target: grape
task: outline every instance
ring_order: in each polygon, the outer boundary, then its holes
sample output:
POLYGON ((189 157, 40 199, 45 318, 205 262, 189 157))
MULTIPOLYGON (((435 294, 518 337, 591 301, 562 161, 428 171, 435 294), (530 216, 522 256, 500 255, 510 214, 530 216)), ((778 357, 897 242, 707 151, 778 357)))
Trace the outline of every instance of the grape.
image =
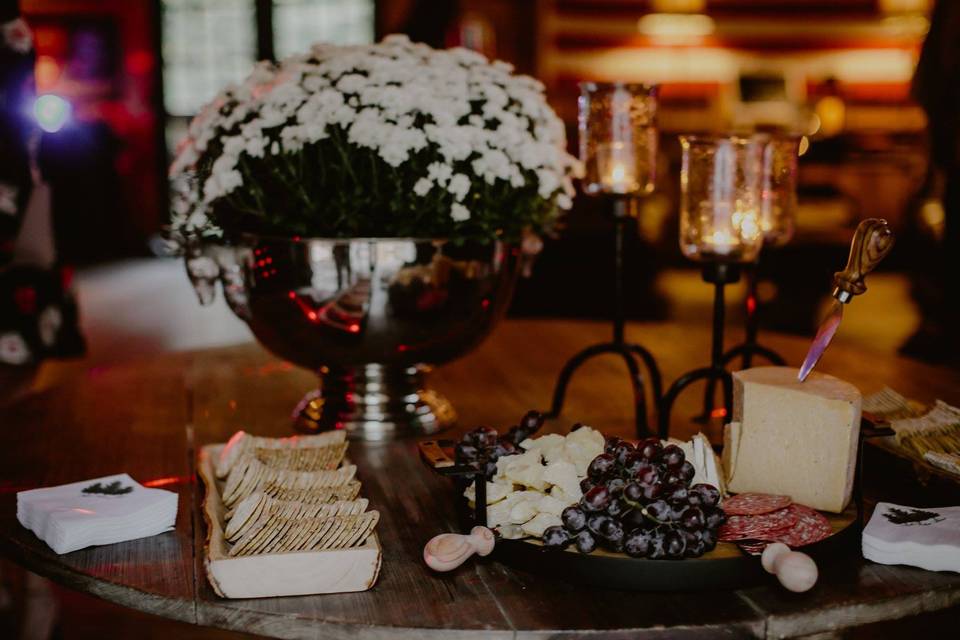
POLYGON ((485 448, 491 448, 497 445, 498 434, 496 430, 491 427, 481 426, 473 431, 474 437, 474 441, 478 447, 485 448))
POLYGON ((601 454, 594 458, 588 467, 587 472, 587 476, 595 481, 604 477, 612 471, 616 463, 614 456, 610 454, 601 454))
POLYGON ((683 502, 670 502, 670 509, 669 518, 670 522, 679 524, 682 518, 682 514, 688 507, 687 503, 683 502))
POLYGON ((683 556, 686 549, 686 542, 683 536, 679 531, 671 529, 664 534, 664 550, 667 556, 671 558, 679 558, 683 556))
POLYGON ((688 489, 682 484, 666 485, 664 492, 666 499, 672 502, 686 502, 688 495, 688 489))
POLYGON ((516 427, 515 431, 513 431, 511 439, 514 444, 518 446, 524 441, 530 438, 533 432, 527 429, 520 427, 516 427))
POLYGON ((631 477, 636 477, 637 472, 648 465, 640 453, 635 451, 632 451, 625 456, 623 464, 624 471, 631 477))
POLYGON ((722 524, 726 522, 726 514, 720 509, 716 507, 704 507, 702 510, 704 514, 706 528, 712 530, 718 529, 722 524))
POLYGON ((655 437, 651 437, 644 440, 638 445, 637 449, 645 460, 652 461, 658 459, 663 448, 663 447, 659 439, 655 437))
POLYGON ((671 509, 670 505, 664 500, 656 500, 645 507, 647 515, 651 518, 657 521, 666 522, 670 520, 671 509))
POLYGON ((562 548, 570 543, 570 536, 564 528, 558 525, 553 525, 544 530, 542 538, 545 546, 549 548, 562 548))
POLYGON ((680 523, 685 529, 690 530, 697 531, 701 529, 705 526, 705 519, 702 510, 697 507, 687 507, 682 513, 680 519, 680 523))
POLYGON ((610 492, 613 497, 618 497, 621 495, 626 484, 625 480, 621 478, 612 478, 606 482, 606 486, 610 492))
POLYGON ((681 486, 686 487, 687 483, 681 476, 678 471, 674 471, 668 470, 662 480, 664 484, 670 485, 681 486))
POLYGON ((665 486, 658 482, 657 483, 641 485, 644 499, 647 501, 657 500, 664 495, 664 487, 665 486))
POLYGON ((623 553, 623 540, 621 537, 619 540, 613 541, 603 541, 604 548, 611 552, 616 553, 623 553))
POLYGON ((652 484, 660 482, 660 473, 657 467, 649 462, 646 462, 636 470, 633 475, 634 478, 641 483, 646 484, 652 484))
POLYGON ((587 516, 583 509, 575 505, 564 508, 561 514, 561 519, 564 525, 569 532, 574 533, 581 531, 586 525, 587 516))
POLYGON ((494 448, 493 452, 498 458, 504 456, 518 454, 517 448, 511 441, 501 439, 494 448))
POLYGON ((686 548, 684 553, 685 557, 697 557, 703 554, 706 549, 699 532, 683 531, 683 535, 685 540, 685 544, 686 548))
POLYGON ((706 529, 701 531, 700 538, 704 546, 704 552, 711 551, 716 547, 717 541, 717 534, 715 529, 706 529))
POLYGON ((719 503, 720 493, 716 487, 712 485, 704 483, 699 483, 690 488, 699 494, 704 506, 715 506, 719 503))
POLYGON ((601 537, 607 541, 615 543, 619 541, 622 542, 624 535, 624 530, 620 522, 614 518, 610 518, 610 519, 602 521, 599 526, 599 533, 601 537))
POLYGON ((592 533, 588 530, 583 530, 578 533, 575 538, 575 543, 577 550, 581 553, 587 554, 596 549, 597 544, 596 539, 592 533))
POLYGON ((643 491, 640 484, 636 482, 630 482, 624 486, 623 493, 623 497, 633 503, 639 504, 643 498, 643 491))
POLYGON ((619 517, 632 507, 621 499, 613 499, 606 509, 607 514, 615 518, 619 517))
POLYGON ((664 533, 658 529, 652 532, 649 545, 647 557, 651 559, 661 559, 666 557, 665 544, 665 538, 664 533))
POLYGON ((487 461, 485 468, 485 474, 488 479, 493 477, 497 472, 497 466, 496 462, 492 461, 487 461))
POLYGON ((593 512, 605 510, 609 505, 612 498, 608 489, 601 485, 594 487, 583 496, 580 503, 589 511, 593 512))
POLYGON ((604 453, 610 454, 614 454, 616 447, 622 440, 618 437, 614 436, 610 436, 605 439, 605 444, 604 453))
POLYGON ((663 448, 661 455, 661 460, 668 468, 672 470, 680 468, 685 460, 685 456, 682 449, 678 446, 674 444, 670 444, 663 448))
POLYGON ((624 549, 626 553, 632 557, 645 557, 650 550, 652 537, 650 531, 637 528, 625 535, 624 542, 624 549))
MULTIPOLYGON (((701 483, 690 486, 697 471, 678 445, 663 443, 655 437, 647 438, 635 446, 617 436, 605 439, 604 452, 592 459, 580 484, 583 495, 579 503, 565 508, 561 514, 562 525, 545 529, 543 540, 547 547, 561 548, 573 543, 581 553, 590 553, 600 546, 609 551, 650 559, 697 557, 717 547, 718 527, 726 521, 726 515, 719 506, 720 492, 712 485, 701 483)), ((476 435, 468 434, 458 452, 459 457, 474 459, 474 464, 491 464, 491 459, 522 452, 511 437, 502 438, 492 447, 476 446, 476 435)), ((543 418, 531 411, 511 432, 514 436, 539 427, 543 418)), ((489 432, 484 431, 479 438, 485 442, 489 432)), ((577 422, 570 431, 584 426, 577 422)))
POLYGON ((629 454, 634 452, 634 446, 630 443, 626 441, 620 441, 614 448, 612 454, 615 458, 617 463, 624 466, 626 458, 629 454))
POLYGON ((587 529, 596 535, 600 535, 600 530, 605 522, 613 520, 609 515, 602 513, 590 515, 587 520, 587 529))
POLYGON ((523 417, 520 422, 520 426, 525 429, 530 431, 532 433, 538 431, 544 422, 544 418, 541 413, 535 410, 529 410, 523 417))
POLYGON ((479 455, 480 451, 475 445, 465 442, 460 442, 455 447, 454 451, 457 462, 464 463, 475 461, 479 455))
POLYGON ((638 529, 649 529, 652 522, 638 509, 633 509, 621 515, 621 521, 626 531, 632 531, 638 529))

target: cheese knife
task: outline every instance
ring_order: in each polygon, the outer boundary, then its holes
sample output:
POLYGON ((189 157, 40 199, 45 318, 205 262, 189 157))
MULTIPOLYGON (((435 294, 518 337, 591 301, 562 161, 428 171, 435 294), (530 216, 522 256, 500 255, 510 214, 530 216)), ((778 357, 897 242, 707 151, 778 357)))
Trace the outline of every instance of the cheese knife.
POLYGON ((842 320, 844 305, 849 303, 853 297, 866 292, 865 276, 872 271, 891 250, 894 242, 894 235, 887 222, 883 219, 869 218, 860 223, 853 237, 847 264, 843 271, 837 272, 834 277, 833 300, 819 328, 798 374, 798 379, 803 382, 815 366, 830 343, 842 320))

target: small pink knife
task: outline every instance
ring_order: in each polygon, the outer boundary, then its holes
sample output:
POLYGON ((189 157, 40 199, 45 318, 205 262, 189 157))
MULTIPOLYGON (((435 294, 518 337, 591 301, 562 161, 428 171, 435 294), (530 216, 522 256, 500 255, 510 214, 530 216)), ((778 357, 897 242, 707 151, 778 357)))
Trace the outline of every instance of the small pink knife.
POLYGON ((865 276, 872 271, 891 250, 894 242, 894 236, 887 222, 883 219, 872 218, 861 221, 854 235, 847 264, 844 270, 835 274, 834 279, 833 302, 820 326, 798 374, 798 380, 804 381, 817 363, 830 343, 840 324, 843 314, 843 306, 851 301, 853 297, 866 292, 865 276))

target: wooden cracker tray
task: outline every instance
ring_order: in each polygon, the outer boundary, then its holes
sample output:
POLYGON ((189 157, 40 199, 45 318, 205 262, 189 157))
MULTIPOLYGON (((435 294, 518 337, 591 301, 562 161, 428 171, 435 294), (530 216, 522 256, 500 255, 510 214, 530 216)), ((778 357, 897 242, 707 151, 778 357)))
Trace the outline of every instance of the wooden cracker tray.
POLYGON ((382 554, 377 535, 373 531, 361 547, 323 551, 304 551, 232 557, 228 555, 228 545, 224 536, 224 515, 226 511, 221 499, 222 484, 216 480, 214 465, 223 444, 202 446, 198 459, 198 472, 205 486, 203 513, 207 531, 204 547, 204 562, 208 579, 215 592, 223 598, 253 598, 365 591, 372 587, 376 581, 381 567, 382 554))

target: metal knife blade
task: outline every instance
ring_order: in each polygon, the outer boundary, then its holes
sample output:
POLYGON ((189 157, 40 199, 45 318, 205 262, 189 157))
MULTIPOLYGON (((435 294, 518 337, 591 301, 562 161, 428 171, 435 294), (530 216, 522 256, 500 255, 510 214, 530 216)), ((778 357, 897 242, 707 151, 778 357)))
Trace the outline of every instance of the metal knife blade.
POLYGON ((798 378, 801 382, 805 380, 829 345, 841 322, 843 314, 843 304, 835 298, 831 303, 831 307, 821 323, 798 374, 798 378))

